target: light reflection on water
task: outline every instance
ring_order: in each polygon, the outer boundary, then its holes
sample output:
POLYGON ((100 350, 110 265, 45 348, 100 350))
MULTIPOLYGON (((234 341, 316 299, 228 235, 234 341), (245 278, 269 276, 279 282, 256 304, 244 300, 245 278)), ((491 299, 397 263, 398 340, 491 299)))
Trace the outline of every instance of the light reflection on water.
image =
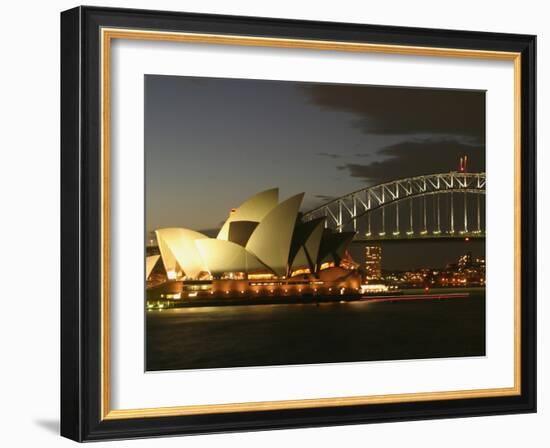
POLYGON ((485 294, 477 293, 466 299, 435 300, 387 303, 350 302, 340 303, 219 306, 169 309, 147 312, 147 370, 154 370, 297 364, 462 356, 479 356, 485 354, 485 294))

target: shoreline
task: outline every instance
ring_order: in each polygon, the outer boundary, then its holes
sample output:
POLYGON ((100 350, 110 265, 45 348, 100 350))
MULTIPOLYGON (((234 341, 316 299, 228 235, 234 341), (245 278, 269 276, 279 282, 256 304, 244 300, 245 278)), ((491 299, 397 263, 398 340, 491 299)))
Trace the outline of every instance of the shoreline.
POLYGON ((465 299, 469 297, 471 292, 485 291, 485 288, 452 288, 448 289, 439 289, 432 292, 427 292, 423 290, 403 290, 403 291, 372 295, 363 295, 359 294, 353 295, 336 296, 276 297, 231 298, 221 299, 187 299, 184 301, 156 301, 158 305, 148 304, 145 311, 160 311, 164 309, 208 307, 238 306, 257 305, 288 305, 292 304, 299 305, 318 305, 324 303, 368 302, 372 303, 383 302, 393 302, 404 301, 465 299))

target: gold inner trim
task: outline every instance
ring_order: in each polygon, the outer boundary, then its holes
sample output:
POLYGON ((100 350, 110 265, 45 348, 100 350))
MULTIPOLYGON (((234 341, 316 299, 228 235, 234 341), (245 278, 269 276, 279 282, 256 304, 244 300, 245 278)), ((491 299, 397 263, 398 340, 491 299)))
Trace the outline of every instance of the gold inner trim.
POLYGON ((110 173, 110 63, 110 36, 106 33, 101 33, 101 85, 102 89, 101 104, 101 160, 100 164, 101 174, 101 258, 102 262, 101 275, 101 341, 101 399, 100 412, 102 420, 106 418, 110 411, 111 394, 110 389, 110 309, 110 173))
POLYGON ((104 28, 101 31, 101 181, 102 188, 101 195, 101 252, 102 265, 101 274, 102 287, 101 308, 101 419, 120 419, 253 411, 295 409, 389 403, 508 396, 521 394, 521 223, 521 53, 462 49, 310 40, 167 32, 104 28), (110 408, 110 250, 110 49, 112 39, 124 39, 267 47, 392 54, 422 56, 450 57, 514 61, 514 184, 515 188, 514 207, 515 216, 514 241, 515 268, 514 309, 514 387, 499 388, 346 397, 254 402, 207 405, 196 405, 116 410, 110 408))

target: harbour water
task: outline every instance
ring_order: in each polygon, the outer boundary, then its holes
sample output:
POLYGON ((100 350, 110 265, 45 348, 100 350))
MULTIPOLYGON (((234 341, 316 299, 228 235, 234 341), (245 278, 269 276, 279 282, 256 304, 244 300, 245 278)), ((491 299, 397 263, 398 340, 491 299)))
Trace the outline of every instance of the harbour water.
POLYGON ((197 307, 147 311, 146 316, 146 367, 147 371, 322 363, 474 356, 485 356, 485 293, 479 290, 470 292, 467 298, 365 301, 324 303, 197 307))

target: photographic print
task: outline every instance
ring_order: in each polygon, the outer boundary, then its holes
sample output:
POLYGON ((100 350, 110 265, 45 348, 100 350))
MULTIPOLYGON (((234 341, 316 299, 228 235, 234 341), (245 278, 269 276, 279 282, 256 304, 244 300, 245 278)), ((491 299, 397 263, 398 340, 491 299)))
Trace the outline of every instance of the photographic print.
POLYGON ((87 7, 77 7, 61 13, 61 435, 77 441, 134 438, 536 412, 536 36, 452 30, 87 7))
POLYGON ((485 91, 240 79, 145 75, 145 208, 146 370, 150 371, 485 356, 485 91))

